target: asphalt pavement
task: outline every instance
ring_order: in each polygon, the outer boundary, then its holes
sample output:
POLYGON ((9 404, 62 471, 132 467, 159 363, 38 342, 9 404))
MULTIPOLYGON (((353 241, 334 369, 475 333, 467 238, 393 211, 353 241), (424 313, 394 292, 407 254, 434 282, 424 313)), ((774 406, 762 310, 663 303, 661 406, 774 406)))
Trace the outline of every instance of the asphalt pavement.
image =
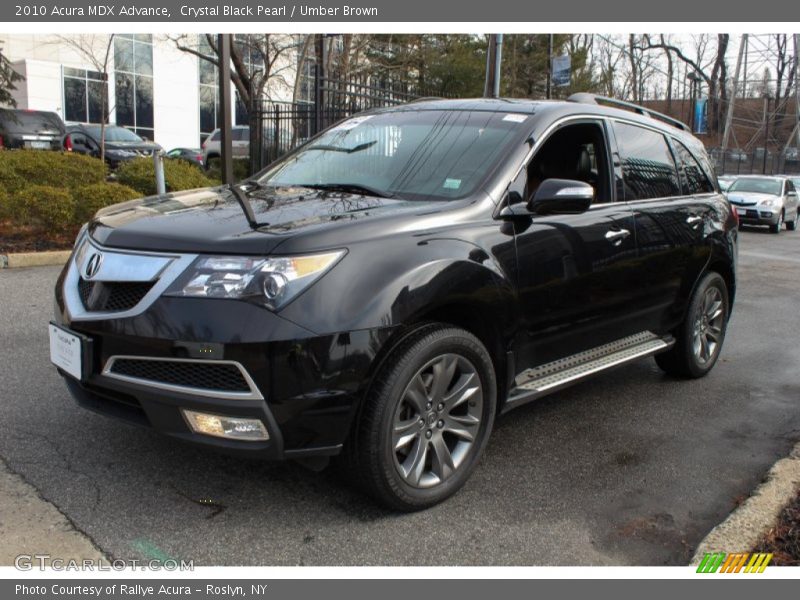
POLYGON ((107 555, 118 558, 172 557, 210 565, 642 565, 687 564, 700 540, 752 491, 776 460, 786 455, 800 434, 800 231, 774 235, 755 229, 741 232, 738 296, 721 360, 710 375, 698 381, 677 381, 664 376, 650 359, 608 373, 500 417, 480 466, 462 491, 444 504, 417 514, 394 514, 379 508, 328 471, 319 475, 294 464, 261 463, 222 456, 85 411, 75 405, 48 359, 47 323, 52 313, 52 288, 59 269, 50 267, 0 270, 0 458, 34 487, 107 555))

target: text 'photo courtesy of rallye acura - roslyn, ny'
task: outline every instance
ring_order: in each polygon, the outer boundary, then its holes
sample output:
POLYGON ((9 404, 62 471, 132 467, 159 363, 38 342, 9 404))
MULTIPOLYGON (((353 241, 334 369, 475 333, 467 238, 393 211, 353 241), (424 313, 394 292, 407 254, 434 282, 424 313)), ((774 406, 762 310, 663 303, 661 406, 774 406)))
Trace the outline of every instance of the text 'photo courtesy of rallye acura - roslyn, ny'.
POLYGON ((332 460, 378 502, 398 510, 424 509, 454 494, 475 470, 497 415, 596 373, 651 355, 670 376, 694 378, 707 374, 720 355, 736 289, 737 217, 721 193, 704 147, 677 121, 637 106, 580 93, 565 101, 481 100, 424 100, 361 114, 332 126, 257 174, 237 184, 150 197, 104 208, 81 232, 55 288, 55 320, 50 324, 51 357, 79 405, 191 442, 246 457, 297 460, 318 469, 332 460))

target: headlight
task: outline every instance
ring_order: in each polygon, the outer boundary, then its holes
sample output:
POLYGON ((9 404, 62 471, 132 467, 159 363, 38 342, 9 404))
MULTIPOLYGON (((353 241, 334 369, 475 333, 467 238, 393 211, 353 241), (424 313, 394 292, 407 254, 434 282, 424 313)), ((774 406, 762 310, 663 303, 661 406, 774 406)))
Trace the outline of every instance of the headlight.
POLYGON ((273 310, 278 310, 311 285, 333 266, 345 253, 344 249, 320 254, 263 258, 259 257, 207 256, 198 258, 164 295, 203 298, 243 299, 262 304, 273 310))
POLYGON ((776 198, 772 199, 765 199, 759 202, 759 206, 762 206, 774 208, 780 204, 780 200, 776 198))

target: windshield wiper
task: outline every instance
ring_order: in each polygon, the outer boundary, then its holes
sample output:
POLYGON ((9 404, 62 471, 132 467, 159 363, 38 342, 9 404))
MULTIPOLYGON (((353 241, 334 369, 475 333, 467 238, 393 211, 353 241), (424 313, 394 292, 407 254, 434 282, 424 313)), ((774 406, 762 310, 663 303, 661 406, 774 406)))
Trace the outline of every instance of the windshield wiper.
POLYGON ((395 195, 382 190, 361 184, 353 183, 323 183, 318 184, 296 184, 303 187, 325 191, 335 191, 365 195, 369 195, 382 198, 394 198, 395 195))
POLYGON ((249 199, 238 184, 231 184, 229 187, 240 206, 250 226, 253 230, 257 230, 260 227, 269 225, 269 222, 259 222, 256 217, 249 199))
POLYGON ((311 146, 303 149, 304 151, 311 150, 318 150, 340 152, 349 154, 359 152, 369 148, 377 143, 377 139, 372 141, 363 143, 350 148, 323 144, 311 146))

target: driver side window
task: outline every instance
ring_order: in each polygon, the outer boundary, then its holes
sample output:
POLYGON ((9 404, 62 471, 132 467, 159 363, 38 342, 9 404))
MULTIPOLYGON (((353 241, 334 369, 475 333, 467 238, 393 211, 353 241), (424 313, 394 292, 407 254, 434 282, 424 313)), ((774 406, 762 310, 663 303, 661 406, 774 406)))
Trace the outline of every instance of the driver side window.
POLYGON ((590 185, 594 188, 595 196, 594 203, 604 203, 612 201, 605 137, 601 123, 584 122, 565 126, 551 134, 534 156, 527 168, 527 179, 524 197, 526 202, 531 200, 543 181, 553 178, 580 181, 590 185))

